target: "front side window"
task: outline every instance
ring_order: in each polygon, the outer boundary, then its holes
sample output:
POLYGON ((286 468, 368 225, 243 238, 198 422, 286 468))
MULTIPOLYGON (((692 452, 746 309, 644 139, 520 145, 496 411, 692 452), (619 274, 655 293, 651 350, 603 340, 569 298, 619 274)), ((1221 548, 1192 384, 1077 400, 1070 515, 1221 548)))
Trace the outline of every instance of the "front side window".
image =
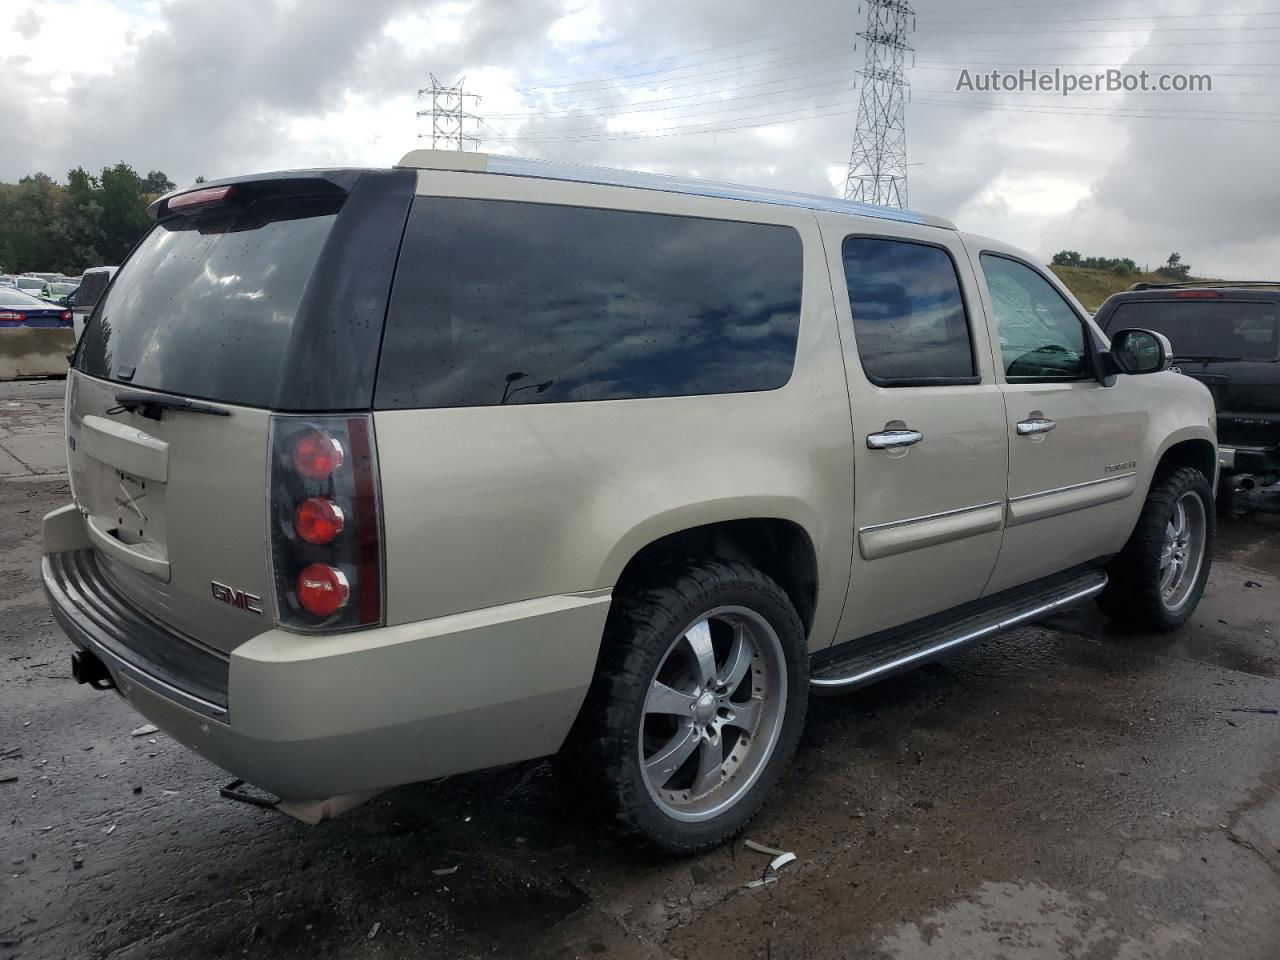
POLYGON ((790 227, 648 213, 495 200, 420 197, 415 201, 401 250, 379 367, 376 402, 379 408, 430 408, 624 399, 771 390, 787 384, 793 368, 800 320, 803 253, 800 235, 790 227))
POLYGON ((957 273, 949 253, 938 247, 907 241, 850 236, 843 242, 842 255, 858 353, 867 376, 878 385, 895 386, 977 382, 969 329, 957 273))
POLYGON ((1067 381, 1092 377, 1083 322, 1053 286, 1035 270, 1017 261, 994 254, 982 254, 980 259, 991 299, 1006 379, 1011 382, 1067 381))

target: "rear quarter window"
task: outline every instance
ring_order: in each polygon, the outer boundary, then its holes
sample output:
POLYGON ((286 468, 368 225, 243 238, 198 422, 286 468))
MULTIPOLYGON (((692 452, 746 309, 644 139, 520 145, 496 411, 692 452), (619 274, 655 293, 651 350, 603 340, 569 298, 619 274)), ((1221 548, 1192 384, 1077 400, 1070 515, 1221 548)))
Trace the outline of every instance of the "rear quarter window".
POLYGON ((803 255, 801 236, 791 227, 658 214, 506 201, 448 198, 417 198, 410 216, 396 274, 381 357, 375 402, 379 408, 427 408, 623 399, 771 390, 786 385, 792 373, 800 320, 803 255))

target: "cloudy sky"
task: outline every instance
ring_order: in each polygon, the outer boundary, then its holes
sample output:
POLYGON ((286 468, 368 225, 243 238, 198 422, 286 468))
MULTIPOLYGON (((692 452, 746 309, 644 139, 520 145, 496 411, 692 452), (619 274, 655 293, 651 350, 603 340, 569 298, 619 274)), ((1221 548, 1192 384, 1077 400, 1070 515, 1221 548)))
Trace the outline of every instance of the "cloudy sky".
MULTIPOLYGON (((856 0, 649 0, 4 0, 0 28, 0 97, 6 117, 0 181, 40 169, 62 180, 68 167, 128 162, 141 172, 160 168, 178 183, 290 166, 389 165, 418 143, 417 92, 431 73, 450 82, 464 75, 484 123, 469 126, 487 150, 830 193, 839 190, 853 134, 866 12, 856 0)), ((918 0, 907 119, 911 206, 1026 247, 1046 259, 1060 248, 1157 264, 1176 248, 1198 273, 1235 277, 1280 276, 1280 177, 1275 173, 1280 130, 1280 0, 918 0), (1212 94, 1075 94, 956 92, 959 72, 1032 67, 1088 72, 1145 65, 1153 73, 1206 72, 1214 77, 1212 94)))

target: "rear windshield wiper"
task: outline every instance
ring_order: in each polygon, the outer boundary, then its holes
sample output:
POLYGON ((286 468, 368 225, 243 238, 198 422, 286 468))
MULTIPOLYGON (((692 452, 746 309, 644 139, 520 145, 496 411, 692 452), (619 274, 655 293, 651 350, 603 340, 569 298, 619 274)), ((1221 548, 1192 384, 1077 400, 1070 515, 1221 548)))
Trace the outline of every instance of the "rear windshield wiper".
POLYGON ((231 416, 231 411, 217 406, 184 398, 161 396, 132 391, 123 391, 115 394, 116 406, 106 411, 109 416, 124 412, 138 412, 141 416, 160 421, 163 410, 179 410, 194 413, 218 416, 231 416))

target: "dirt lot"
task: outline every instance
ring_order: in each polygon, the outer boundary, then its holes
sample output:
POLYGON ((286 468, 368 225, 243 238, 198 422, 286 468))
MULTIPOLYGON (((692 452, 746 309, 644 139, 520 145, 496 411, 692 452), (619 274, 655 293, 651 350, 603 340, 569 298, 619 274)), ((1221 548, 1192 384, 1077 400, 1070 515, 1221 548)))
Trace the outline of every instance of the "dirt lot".
POLYGON ((597 825, 540 763, 398 790, 318 829, 217 797, 228 777, 161 735, 130 736, 142 722, 116 696, 75 685, 68 677, 68 646, 45 609, 37 578, 40 517, 69 496, 61 470, 60 383, 0 388, 0 782, 0 958, 445 957, 794 958, 1259 958, 1280 957, 1280 668, 1280 493, 1252 495, 1245 515, 1222 526, 1210 591, 1192 624, 1173 639, 1118 634, 1091 607, 1005 636, 847 698, 816 700, 793 774, 747 836, 799 854, 774 885, 744 890, 769 859, 737 845, 682 863, 634 854, 597 825))

